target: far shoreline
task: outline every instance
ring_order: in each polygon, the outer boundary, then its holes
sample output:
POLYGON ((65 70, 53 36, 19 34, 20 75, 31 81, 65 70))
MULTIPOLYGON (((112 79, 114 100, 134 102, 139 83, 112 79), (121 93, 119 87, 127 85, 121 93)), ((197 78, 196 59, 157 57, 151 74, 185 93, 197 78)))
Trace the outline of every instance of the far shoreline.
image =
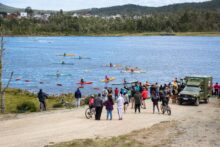
POLYGON ((220 32, 177 32, 173 33, 161 32, 143 32, 141 33, 112 33, 94 34, 74 34, 56 33, 50 33, 32 34, 26 34, 20 35, 14 34, 16 35, 9 34, 3 35, 6 37, 32 37, 36 36, 43 37, 56 37, 67 36, 84 37, 119 37, 136 36, 170 36, 197 36, 212 37, 216 37, 220 36, 220 32))

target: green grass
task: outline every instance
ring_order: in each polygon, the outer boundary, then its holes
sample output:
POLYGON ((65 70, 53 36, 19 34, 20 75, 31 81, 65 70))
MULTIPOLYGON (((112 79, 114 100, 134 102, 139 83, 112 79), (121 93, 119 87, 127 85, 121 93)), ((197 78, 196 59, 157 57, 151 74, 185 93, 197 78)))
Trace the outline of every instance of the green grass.
MULTIPOLYGON (((54 147, 85 147, 83 146, 90 147, 143 147, 145 146, 141 143, 133 139, 131 139, 127 136, 123 135, 125 136, 114 137, 107 139, 108 138, 102 139, 79 139, 74 141, 52 145, 54 147)), ((46 146, 48 147, 51 145, 46 146)))
MULTIPOLYGON (((25 91, 18 89, 8 89, 5 94, 6 114, 7 113, 15 113, 17 112, 16 107, 17 109, 17 105, 22 104, 24 102, 28 102, 26 101, 33 102, 37 108, 37 111, 41 111, 39 109, 39 102, 36 94, 31 93, 27 91, 25 91)), ((53 105, 59 103, 61 101, 62 97, 65 101, 73 103, 73 94, 63 94, 59 96, 48 96, 50 97, 46 100, 47 108, 50 109, 54 109, 53 106, 53 105)))

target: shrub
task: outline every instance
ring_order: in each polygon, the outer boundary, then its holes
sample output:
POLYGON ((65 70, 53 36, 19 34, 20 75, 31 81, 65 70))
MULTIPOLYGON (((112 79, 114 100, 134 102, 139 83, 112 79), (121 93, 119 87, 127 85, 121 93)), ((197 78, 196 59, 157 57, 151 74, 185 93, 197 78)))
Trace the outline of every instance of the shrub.
POLYGON ((28 102, 24 102, 18 105, 17 106, 17 112, 19 113, 32 112, 36 112, 37 110, 37 109, 34 103, 30 101, 26 101, 28 102))

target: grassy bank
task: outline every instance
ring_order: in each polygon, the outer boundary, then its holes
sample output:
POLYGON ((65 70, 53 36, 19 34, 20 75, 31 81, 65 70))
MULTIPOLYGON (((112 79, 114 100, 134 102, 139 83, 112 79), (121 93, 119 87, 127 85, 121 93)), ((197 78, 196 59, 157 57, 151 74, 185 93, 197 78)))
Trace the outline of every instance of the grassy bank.
MULTIPOLYGON (((25 102, 29 102, 34 104, 35 107, 36 105, 37 110, 35 111, 40 111, 39 108, 39 102, 36 94, 26 91, 18 89, 8 89, 6 92, 5 96, 6 112, 7 113, 16 113, 17 111, 17 106, 20 105, 25 102)), ((70 102, 72 103, 74 99, 73 98, 73 94, 62 94, 58 96, 49 96, 47 100, 46 101, 48 110, 49 109, 54 109, 54 105, 57 104, 58 104, 62 101, 60 100, 63 99, 68 102, 70 102)))
POLYGON ((83 146, 88 147, 140 147, 153 146, 157 147, 162 146, 168 146, 171 144, 172 140, 173 137, 177 137, 183 133, 177 129, 177 124, 179 124, 175 121, 165 121, 154 125, 150 128, 138 130, 125 135, 117 136, 119 137, 104 138, 86 139, 77 139, 72 141, 60 143, 52 145, 48 145, 47 147, 79 147, 83 146))
POLYGON ((56 32, 50 33, 42 32, 38 34, 8 34, 5 36, 220 36, 220 32, 177 32, 173 33, 157 32, 143 32, 139 33, 135 32, 122 32, 104 33, 95 34, 93 33, 83 34, 79 33, 75 34, 57 33, 56 32))

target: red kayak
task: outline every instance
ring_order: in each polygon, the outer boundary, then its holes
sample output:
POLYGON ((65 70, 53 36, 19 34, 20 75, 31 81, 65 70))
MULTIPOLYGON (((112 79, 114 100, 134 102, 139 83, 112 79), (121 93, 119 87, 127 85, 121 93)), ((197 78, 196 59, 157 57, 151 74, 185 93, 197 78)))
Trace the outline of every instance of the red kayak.
POLYGON ((83 85, 88 84, 93 84, 93 82, 79 82, 81 83, 76 83, 79 84, 83 85))

